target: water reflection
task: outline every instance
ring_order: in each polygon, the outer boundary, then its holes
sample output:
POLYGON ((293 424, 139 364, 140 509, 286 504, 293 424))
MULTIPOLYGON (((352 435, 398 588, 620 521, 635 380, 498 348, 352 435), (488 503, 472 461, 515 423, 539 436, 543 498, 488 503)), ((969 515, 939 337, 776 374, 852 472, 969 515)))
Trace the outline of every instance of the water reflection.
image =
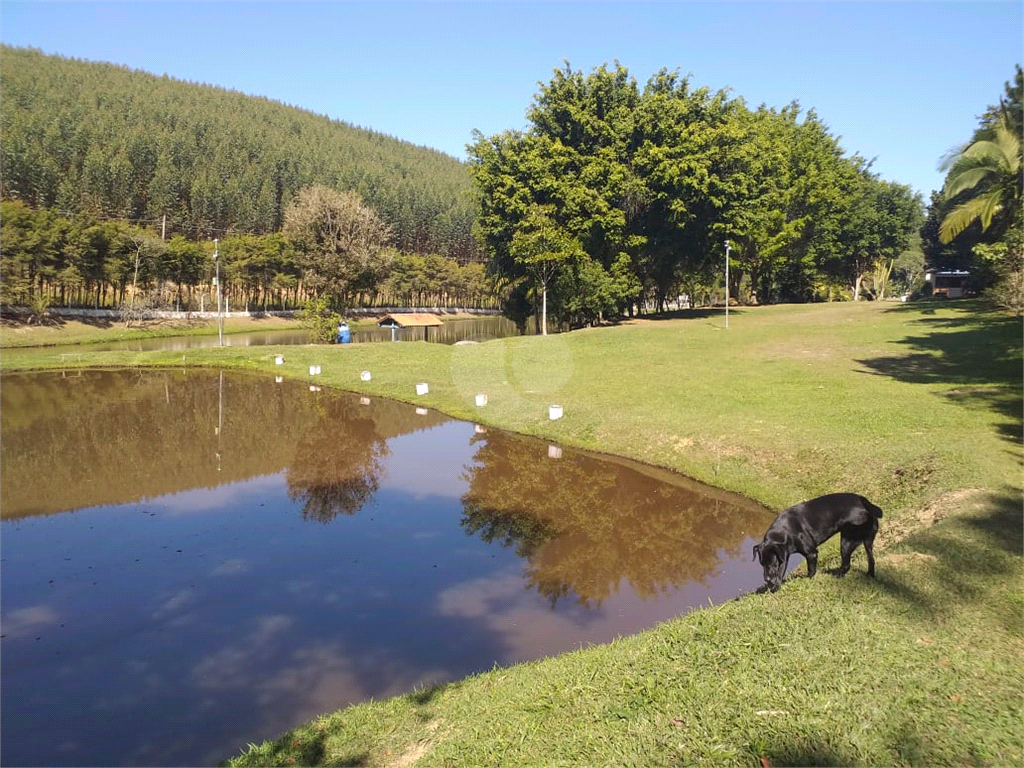
POLYGON ((560 599, 571 596, 586 608, 598 607, 625 582, 641 598, 652 598, 688 582, 703 583, 716 572, 723 552, 730 557, 741 556, 739 545, 752 524, 751 508, 735 498, 680 479, 671 484, 652 476, 641 467, 627 462, 613 462, 575 451, 563 451, 559 459, 551 461, 545 444, 516 435, 490 432, 485 437, 475 436, 477 464, 467 472, 471 490, 463 496, 463 527, 488 543, 499 542, 527 560, 525 579, 554 608, 560 599))
POLYGON ((409 691, 415 685, 455 679, 482 669, 548 655, 643 629, 713 599, 717 602, 758 587, 762 578, 748 551, 769 516, 739 499, 627 462, 613 462, 567 449, 549 454, 547 444, 453 420, 392 401, 357 397, 263 377, 163 370, 3 376, 0 382, 0 507, 3 549, 0 607, 3 631, 0 763, 27 765, 213 764, 244 746, 347 703, 409 691))
POLYGON ((327 398, 318 400, 318 417, 316 426, 301 437, 294 458, 286 471, 289 498, 302 504, 303 519, 326 523, 340 515, 352 515, 359 511, 379 489, 379 479, 385 470, 385 460, 389 453, 386 441, 365 407, 353 406, 353 398, 327 398))
MULTIPOLYGON (((295 382, 275 383, 272 378, 170 370, 94 371, 68 377, 57 374, 4 374, 0 391, 0 515, 5 519, 145 500, 196 488, 204 488, 287 471, 290 491, 313 510, 324 505, 332 487, 350 482, 360 473, 381 471, 376 461, 386 455, 386 441, 398 435, 433 426, 447 420, 435 411, 421 417, 405 404, 378 398, 370 407, 360 405, 358 399, 329 392, 311 393, 295 382)), ((356 512, 349 499, 337 511, 356 512)), ((373 489, 372 477, 355 478, 373 489)))

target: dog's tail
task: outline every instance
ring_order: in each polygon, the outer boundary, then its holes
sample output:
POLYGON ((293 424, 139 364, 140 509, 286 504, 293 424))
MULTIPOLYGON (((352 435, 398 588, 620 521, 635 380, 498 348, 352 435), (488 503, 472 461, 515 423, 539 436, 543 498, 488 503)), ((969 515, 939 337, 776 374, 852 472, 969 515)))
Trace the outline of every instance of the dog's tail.
POLYGON ((883 518, 883 513, 882 509, 877 506, 873 504, 864 497, 860 495, 860 499, 866 509, 872 513, 876 518, 883 518))

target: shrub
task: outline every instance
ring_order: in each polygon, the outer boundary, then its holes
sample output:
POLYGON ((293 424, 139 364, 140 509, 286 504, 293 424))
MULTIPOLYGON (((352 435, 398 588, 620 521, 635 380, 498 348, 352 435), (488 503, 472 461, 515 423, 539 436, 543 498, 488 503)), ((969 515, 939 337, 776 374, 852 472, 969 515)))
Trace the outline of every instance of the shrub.
POLYGON ((337 329, 342 317, 330 307, 329 300, 322 296, 317 298, 306 301, 303 308, 297 314, 302 326, 310 331, 313 343, 326 344, 335 343, 337 339, 337 329))

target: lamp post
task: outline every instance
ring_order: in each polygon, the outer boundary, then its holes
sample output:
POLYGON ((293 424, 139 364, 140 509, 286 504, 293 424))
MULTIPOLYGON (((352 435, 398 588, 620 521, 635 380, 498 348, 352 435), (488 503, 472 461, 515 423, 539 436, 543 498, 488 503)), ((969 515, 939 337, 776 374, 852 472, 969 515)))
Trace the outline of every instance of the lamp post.
POLYGON ((217 322, 218 328, 219 346, 223 346, 223 329, 221 309, 222 304, 221 297, 221 286, 219 278, 219 249, 218 247, 219 239, 214 238, 215 248, 213 256, 215 264, 215 280, 217 288, 217 322))
POLYGON ((725 260, 725 326, 727 330, 729 326, 729 269, 730 247, 730 242, 726 239, 725 244, 726 259, 725 260))

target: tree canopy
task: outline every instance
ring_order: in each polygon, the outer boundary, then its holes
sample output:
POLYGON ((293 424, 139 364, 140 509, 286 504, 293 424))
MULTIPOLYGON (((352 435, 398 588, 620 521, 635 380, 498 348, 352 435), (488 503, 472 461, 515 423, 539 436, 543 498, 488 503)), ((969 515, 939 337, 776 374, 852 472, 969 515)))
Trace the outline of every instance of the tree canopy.
POLYGON ((742 99, 692 86, 676 72, 661 70, 641 89, 625 67, 616 62, 585 75, 565 64, 537 94, 528 111, 529 128, 486 137, 477 132, 469 149, 472 175, 482 203, 477 228, 496 276, 511 285, 539 287, 543 298, 552 284, 551 307, 565 323, 589 322, 611 311, 628 312, 639 297, 660 307, 680 293, 695 295, 715 289, 726 238, 733 246, 730 293, 747 301, 810 300, 849 291, 857 298, 862 277, 880 260, 892 261, 908 246, 923 218, 921 200, 909 187, 879 179, 860 156, 846 156, 838 141, 812 110, 801 117, 800 105, 750 110, 742 99), (557 229, 579 249, 546 249, 560 266, 554 282, 532 270, 522 243, 537 230, 537 211, 544 211, 546 239, 553 242, 557 229))
POLYGON ((308 284, 317 292, 323 291, 344 303, 361 280, 366 284, 375 284, 385 272, 389 259, 384 248, 391 236, 390 228, 370 209, 364 205, 358 194, 351 191, 340 193, 319 184, 300 191, 286 210, 283 233, 292 241, 298 252, 297 264, 304 272, 308 284))

